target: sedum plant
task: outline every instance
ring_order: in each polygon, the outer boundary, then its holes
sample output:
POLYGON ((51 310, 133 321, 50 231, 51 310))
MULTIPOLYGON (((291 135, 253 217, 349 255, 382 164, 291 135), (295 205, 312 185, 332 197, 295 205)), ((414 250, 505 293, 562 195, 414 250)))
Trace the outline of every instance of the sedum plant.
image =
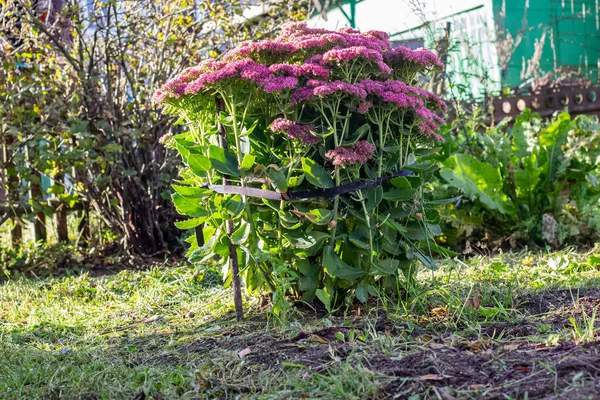
POLYGON ((442 139, 437 132, 442 120, 438 113, 446 109, 442 99, 415 86, 430 70, 442 67, 436 56, 428 50, 393 49, 386 33, 377 31, 361 32, 347 28, 335 32, 299 24, 286 25, 275 39, 242 43, 218 60, 210 59, 184 71, 155 92, 154 101, 164 105, 166 112, 178 114, 187 132, 163 138, 166 145, 177 150, 185 162, 172 198, 178 211, 189 218, 176 224, 183 229, 196 229, 190 240, 189 261, 198 263, 219 262, 223 267, 224 280, 238 287, 238 268, 248 291, 267 289, 274 293, 274 312, 283 296, 292 292, 311 302, 316 296, 330 310, 346 299, 364 301, 379 288, 395 289, 411 280, 417 260, 433 269, 432 252, 441 251, 430 239, 440 234, 438 213, 422 201, 423 173, 429 167, 416 161, 433 144, 442 139))

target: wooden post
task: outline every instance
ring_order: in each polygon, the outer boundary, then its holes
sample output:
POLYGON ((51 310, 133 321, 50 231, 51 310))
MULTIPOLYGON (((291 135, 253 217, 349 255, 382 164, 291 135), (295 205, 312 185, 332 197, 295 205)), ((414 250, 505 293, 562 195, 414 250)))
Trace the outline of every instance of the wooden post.
MULTIPOLYGON (((68 243, 68 234, 67 213, 65 208, 65 204, 60 204, 57 209, 56 212, 57 234, 57 238, 60 243, 68 243)), ((64 174, 61 172, 55 176, 55 184, 57 183, 61 185, 65 185, 64 178, 64 174)))
MULTIPOLYGON (((9 134, 6 138, 4 157, 5 163, 5 171, 8 176, 8 196, 9 205, 13 206, 19 202, 19 196, 18 191, 19 183, 19 179, 16 173, 15 166, 11 159, 12 155, 11 156, 10 146, 13 142, 13 137, 9 134)), ((22 243, 22 224, 19 217, 13 214, 10 218, 13 223, 13 227, 11 231, 11 240, 13 248, 18 248, 22 243)))
MULTIPOLYGON (((46 242, 47 237, 46 220, 43 210, 39 210, 36 214, 34 222, 34 236, 35 242, 46 242)), ((30 182, 30 187, 31 199, 40 203, 44 202, 41 181, 41 174, 35 172, 34 177, 34 181, 30 182)))
MULTIPOLYGON (((83 247, 87 247, 91 239, 89 223, 89 207, 87 203, 82 203, 82 210, 79 215, 80 221, 77 228, 79 240, 80 245, 83 247)), ((101 239, 101 234, 99 236, 101 239)))
MULTIPOLYGON (((78 213, 79 221, 77 228, 77 244, 83 247, 87 247, 91 239, 91 236, 89 222, 89 203, 82 203, 82 211, 78 213)), ((77 185, 77 179, 78 173, 77 169, 73 166, 72 173, 72 181, 74 185, 77 185)), ((77 141, 74 135, 71 139, 71 144, 75 149, 77 146, 77 141)), ((101 239, 101 234, 99 236, 101 239)))
MULTIPOLYGON (((231 237, 235 230, 233 221, 228 219, 225 223, 228 237, 229 259, 232 277, 232 284, 233 296, 236 318, 237 322, 243 320, 243 306, 241 290, 241 284, 239 274, 239 262, 237 252, 237 248, 231 241, 231 237)), ((218 125, 219 138, 221 146, 227 151, 228 147, 227 138, 227 134, 225 126, 219 122, 218 125)), ((222 98, 216 97, 217 120, 219 120, 220 112, 224 110, 224 104, 222 98)), ((230 182, 229 177, 224 175, 223 178, 223 185, 228 185, 230 182)))
POLYGON ((6 185, 7 187, 5 168, 4 170, 6 160, 4 144, 0 148, 0 202, 6 202, 7 200, 7 194, 6 185))

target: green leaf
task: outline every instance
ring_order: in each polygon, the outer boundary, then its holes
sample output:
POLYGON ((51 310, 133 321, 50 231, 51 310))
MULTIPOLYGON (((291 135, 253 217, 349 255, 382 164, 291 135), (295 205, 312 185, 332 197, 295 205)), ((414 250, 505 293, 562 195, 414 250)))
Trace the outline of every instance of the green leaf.
POLYGON ((383 199, 391 201, 407 201, 413 198, 415 194, 415 190, 410 188, 397 188, 383 193, 383 199))
POLYGON ((364 134, 370 131, 370 126, 367 122, 361 126, 353 133, 351 135, 349 140, 344 143, 344 145, 352 145, 354 144, 364 136, 364 134))
POLYGON ((369 211, 375 208, 380 204, 383 199, 383 189, 381 186, 379 186, 363 191, 367 199, 365 206, 368 212, 369 211))
POLYGON ((330 221, 332 217, 332 211, 325 209, 314 209, 306 213, 307 218, 313 223, 317 225, 327 225, 330 221))
POLYGON ((353 232, 348 236, 349 241, 357 247, 364 250, 370 250, 370 247, 368 243, 362 240, 364 238, 357 232, 353 232))
POLYGON ((509 214, 515 211, 515 208, 503 191, 503 182, 499 170, 488 164, 480 161, 466 154, 455 154, 447 159, 443 164, 445 167, 440 170, 440 175, 451 185, 466 192, 469 196, 477 198, 486 206, 492 210, 497 210, 503 214, 509 214))
POLYGON ((430 250, 438 254, 448 258, 455 257, 459 255, 459 253, 457 253, 449 249, 443 247, 439 245, 432 241, 431 240, 428 244, 430 250))
POLYGON ((191 154, 191 152, 187 158, 187 162, 192 172, 197 176, 202 177, 206 176, 206 172, 211 170, 212 166, 211 162, 209 158, 199 154, 191 154))
POLYGON ((274 188, 278 190, 279 191, 285 191, 288 189, 287 180, 285 174, 272 168, 268 170, 268 175, 274 188))
POLYGON ((408 188, 412 187, 410 182, 406 177, 402 176, 401 177, 397 177, 390 180, 390 182, 394 187, 399 188, 408 188))
POLYGON ((315 247, 320 246, 326 239, 330 237, 329 233, 318 231, 312 231, 308 233, 304 232, 292 232, 284 234, 284 236, 290 243, 294 248, 303 249, 311 249, 315 247))
POLYGON ((536 160, 537 156, 534 152, 530 156, 520 159, 515 168, 514 175, 515 191, 518 199, 529 205, 534 201, 534 197, 537 187, 540 182, 541 174, 544 170, 542 168, 538 168, 536 160))
POLYGON ((235 195, 225 200, 222 205, 224 209, 228 211, 230 215, 234 218, 238 216, 243 210, 244 208, 244 204, 241 200, 241 198, 239 195, 235 195))
POLYGON ((201 216, 203 217, 191 218, 183 221, 175 222, 175 226, 180 229, 183 230, 192 229, 200 225, 205 222, 207 218, 206 216, 201 216))
POLYGON ((213 192, 207 189, 189 186, 172 185, 176 192, 181 195, 185 197, 192 198, 199 198, 203 197, 212 193, 213 192))
POLYGON ((304 174, 297 176, 293 176, 289 178, 288 183, 288 188, 300 186, 299 185, 303 182, 304 178, 304 174))
POLYGON ((322 289, 317 289, 316 292, 316 296, 324 305, 329 314, 330 313, 332 312, 331 303, 331 296, 326 290, 322 289))
POLYGON ((356 268, 352 267, 340 259, 334 252, 331 246, 326 246, 323 252, 323 265, 326 269, 326 271, 330 276, 350 280, 358 279, 364 275, 366 271, 356 268))
POLYGON ((256 157, 253 155, 249 154, 245 154, 241 164, 240 167, 241 170, 247 170, 251 169, 254 165, 256 157))
POLYGON ((425 206, 430 206, 441 205, 445 204, 454 203, 462 198, 464 196, 455 196, 457 197, 429 201, 425 202, 425 206))
POLYGON ((196 217, 207 216, 209 212, 202 207, 197 199, 189 198, 183 196, 179 194, 173 194, 172 197, 173 202, 178 213, 192 217, 196 217))
POLYGON ((437 266, 433 260, 429 257, 424 254, 419 250, 418 249, 414 249, 414 253, 417 258, 428 268, 432 270, 437 270, 437 266))
POLYGON ((368 285, 363 282, 361 282, 357 287, 355 291, 356 298, 362 303, 366 303, 368 299, 368 291, 367 286, 368 285))
POLYGON ((211 145, 209 149, 209 155, 211 163, 213 168, 219 172, 225 175, 240 177, 240 172, 238 168, 236 157, 231 153, 229 151, 225 151, 222 147, 211 145))
POLYGON ((312 160, 307 158, 302 158, 302 168, 304 172, 306 179, 312 184, 317 187, 322 188, 330 188, 334 187, 334 183, 329 173, 325 171, 323 167, 312 160))
POLYGON ((425 229, 422 225, 417 222, 412 222, 406 225, 406 231, 404 234, 404 236, 411 240, 426 240, 428 237, 427 233, 425 229))
POLYGON ((244 244, 247 240, 249 236, 251 229, 251 225, 248 223, 243 223, 231 236, 231 242, 235 245, 240 245, 244 244))
POLYGON ((397 272, 400 262, 399 260, 391 259, 387 259, 381 261, 375 265, 376 270, 385 276, 388 275, 395 275, 397 272))

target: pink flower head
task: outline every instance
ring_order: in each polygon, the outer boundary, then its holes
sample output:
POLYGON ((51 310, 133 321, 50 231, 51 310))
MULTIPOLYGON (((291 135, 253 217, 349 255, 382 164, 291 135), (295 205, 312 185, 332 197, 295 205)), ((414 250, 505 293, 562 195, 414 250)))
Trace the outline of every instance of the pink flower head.
POLYGON ((360 114, 366 114, 373 105, 374 104, 370 101, 362 101, 357 108, 357 112, 360 114))
POLYGON ((443 69, 444 66, 436 55, 431 51, 424 49, 414 50, 401 46, 400 46, 384 54, 384 60, 389 64, 393 66, 400 66, 411 63, 418 67, 425 68, 438 67, 443 69))
POLYGON ((166 82, 161 88, 157 90, 153 97, 153 102, 157 104, 161 103, 170 98, 176 98, 184 94, 188 84, 204 74, 210 72, 217 70, 227 65, 221 61, 217 61, 213 59, 206 59, 196 66, 185 69, 180 74, 166 82))
POLYGON ((322 140, 309 132, 314 131, 315 127, 312 125, 297 124, 295 121, 279 118, 272 122, 270 128, 272 132, 281 132, 285 134, 291 139, 300 140, 302 144, 306 145, 310 145, 319 143, 322 140))
POLYGON ((362 165, 372 158, 375 151, 375 146, 371 143, 365 140, 359 141, 351 147, 338 147, 332 150, 330 150, 324 155, 332 161, 333 165, 344 166, 358 164, 362 165))
POLYGON ((362 99, 366 98, 367 92, 362 88, 360 84, 352 84, 342 81, 338 80, 330 82, 321 81, 315 80, 310 80, 307 82, 307 86, 313 88, 313 94, 318 97, 323 97, 331 94, 340 92, 349 94, 362 99))
POLYGON ((269 82, 272 74, 266 66, 255 61, 249 58, 245 58, 226 64, 223 68, 201 75, 198 79, 186 85, 185 92, 186 95, 195 94, 205 89, 209 86, 218 84, 225 80, 237 77, 243 80, 250 81, 260 86, 262 86, 269 82))
POLYGON ((279 58, 291 55, 296 49, 294 44, 268 40, 258 41, 259 42, 247 41, 243 42, 235 48, 226 53, 224 57, 225 62, 248 57, 253 58, 279 58))
POLYGON ((298 83, 298 79, 293 76, 282 76, 278 77, 271 78, 264 86, 264 90, 268 93, 275 92, 280 92, 286 89, 291 89, 295 88, 298 83))
POLYGON ((340 63, 345 62, 359 58, 362 58, 368 60, 372 60, 384 74, 389 75, 391 72, 391 68, 383 62, 383 58, 380 51, 368 48, 364 46, 353 46, 351 47, 341 48, 337 47, 324 53, 323 56, 323 60, 331 62, 336 62, 340 63))
POLYGON ((331 71, 326 67, 308 62, 301 65, 280 63, 282 64, 274 64, 268 67, 272 73, 277 74, 299 77, 303 76, 311 78, 311 77, 328 78, 331 71))

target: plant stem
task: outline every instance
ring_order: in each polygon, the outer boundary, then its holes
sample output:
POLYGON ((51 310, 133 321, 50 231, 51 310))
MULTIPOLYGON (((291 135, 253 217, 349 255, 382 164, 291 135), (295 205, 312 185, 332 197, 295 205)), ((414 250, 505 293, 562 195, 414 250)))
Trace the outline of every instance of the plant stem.
POLYGON ((371 268, 373 264, 373 237, 371 225, 371 218, 366 207, 365 201, 365 197, 363 196, 362 191, 358 191, 359 197, 360 195, 360 200, 363 210, 369 233, 369 266, 368 270, 370 271, 371 268))

